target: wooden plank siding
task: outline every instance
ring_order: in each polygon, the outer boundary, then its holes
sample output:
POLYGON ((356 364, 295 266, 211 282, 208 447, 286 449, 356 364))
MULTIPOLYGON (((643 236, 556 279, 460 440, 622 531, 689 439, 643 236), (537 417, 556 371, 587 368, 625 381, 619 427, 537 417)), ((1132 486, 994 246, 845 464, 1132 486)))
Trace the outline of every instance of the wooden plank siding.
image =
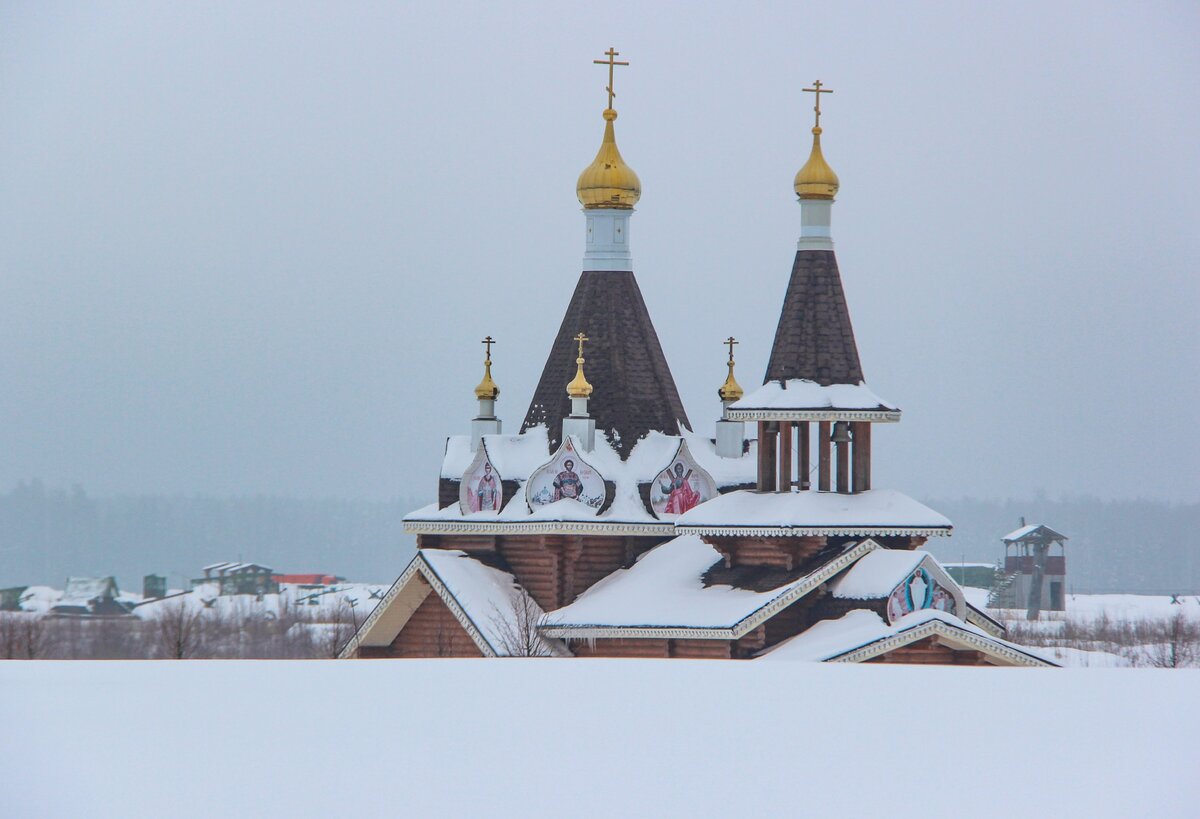
POLYGON ((642 639, 603 638, 571 645, 572 651, 579 657, 624 657, 647 658, 666 658, 670 657, 669 639, 642 639))
POLYGON ((435 594, 430 594, 415 611, 390 645, 379 647, 361 647, 358 656, 362 658, 417 658, 440 657, 483 657, 482 653, 442 600, 435 594))
POLYGON ((984 654, 974 650, 956 650, 939 642, 935 635, 889 652, 879 657, 873 658, 866 662, 879 663, 925 664, 934 665, 962 665, 975 666, 992 664, 984 654))

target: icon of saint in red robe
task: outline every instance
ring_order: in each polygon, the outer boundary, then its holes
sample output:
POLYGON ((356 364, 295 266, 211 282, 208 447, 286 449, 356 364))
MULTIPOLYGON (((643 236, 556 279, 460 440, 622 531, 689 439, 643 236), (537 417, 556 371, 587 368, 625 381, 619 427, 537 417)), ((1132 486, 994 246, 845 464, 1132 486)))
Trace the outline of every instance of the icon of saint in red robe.
POLYGON ((662 474, 662 479, 666 482, 660 482, 659 486, 660 492, 668 498, 664 511, 665 514, 682 514, 693 508, 701 502, 700 494, 693 489, 690 483, 692 473, 690 469, 684 475, 684 463, 675 463, 674 471, 668 470, 662 474))

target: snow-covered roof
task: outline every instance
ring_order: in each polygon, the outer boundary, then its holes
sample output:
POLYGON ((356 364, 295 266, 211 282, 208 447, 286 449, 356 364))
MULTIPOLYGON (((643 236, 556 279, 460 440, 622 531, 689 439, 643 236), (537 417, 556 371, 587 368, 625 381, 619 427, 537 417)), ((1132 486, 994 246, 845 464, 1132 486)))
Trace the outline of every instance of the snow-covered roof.
POLYGON ((698 506, 676 519, 677 531, 698 534, 741 534, 754 536, 813 535, 843 534, 848 536, 897 535, 948 535, 952 525, 947 518, 902 493, 892 490, 875 489, 852 494, 809 491, 781 493, 744 490, 728 493, 698 506))
POLYGON ((927 569, 934 573, 939 583, 961 593, 958 585, 944 570, 930 554, 922 550, 905 550, 888 549, 876 551, 864 557, 829 586, 833 597, 855 599, 876 599, 886 597, 918 567, 924 563, 927 569))
POLYGON ((900 409, 876 395, 865 383, 823 385, 806 379, 790 379, 785 381, 770 381, 751 391, 728 407, 727 417, 738 420, 864 421, 899 421, 900 409))
POLYGON ((761 592, 724 585, 705 586, 704 574, 723 557, 697 535, 681 535, 649 551, 628 569, 618 570, 595 584, 571 604, 547 614, 543 632, 555 637, 676 637, 737 639, 773 614, 819 586, 871 550, 880 548, 872 541, 851 544, 808 573, 775 588, 761 592))
POLYGON ((860 662, 934 635, 957 648, 980 651, 1005 664, 1039 666, 1054 666, 1054 662, 1032 650, 994 637, 983 630, 946 612, 934 609, 919 610, 905 615, 889 626, 875 611, 860 609, 848 612, 841 618, 819 622, 800 634, 764 651, 758 659, 781 660, 860 662))
MULTIPOLYGON (((531 509, 524 491, 525 481, 550 458, 545 427, 537 426, 518 436, 484 436, 483 444, 502 480, 517 480, 520 487, 500 511, 464 512, 456 502, 442 508, 435 502, 404 516, 406 531, 428 533, 476 532, 480 533, 593 532, 620 534, 623 529, 641 534, 672 534, 672 523, 657 518, 646 508, 638 485, 652 481, 667 467, 685 441, 690 455, 701 468, 710 474, 718 487, 742 486, 756 482, 757 450, 753 445, 741 458, 727 459, 716 455, 714 442, 689 432, 682 436, 651 432, 636 444, 625 461, 602 433, 597 435, 594 449, 579 456, 613 486, 610 504, 602 512, 570 498, 531 509)), ((470 451, 468 436, 452 436, 448 441, 441 477, 460 480, 476 455, 470 451)))
POLYGON ((94 599, 119 596, 119 591, 115 579, 111 576, 102 578, 79 577, 72 577, 67 580, 66 586, 61 598, 57 601, 58 605, 85 605, 90 601, 94 599))
POLYGON ((1047 526, 1040 524, 1030 524, 1017 529, 1004 536, 1002 540, 1007 543, 1016 542, 1028 539, 1033 535, 1037 534, 1036 540, 1066 540, 1067 537, 1047 526))
POLYGON ((274 571, 269 567, 252 562, 234 561, 227 561, 203 566, 202 571, 209 573, 216 572, 220 574, 227 574, 248 569, 261 569, 267 572, 274 571))
MULTIPOLYGON (((510 656, 518 625, 514 621, 520 588, 512 575, 490 566, 458 550, 421 549, 342 652, 343 656, 351 656, 359 646, 389 645, 430 591, 439 595, 484 656, 510 656), (425 583, 416 581, 419 574, 425 583)), ((528 602, 535 620, 542 617, 542 610, 530 598, 528 602)), ((547 654, 559 653, 556 646, 548 641, 545 645, 547 654)))

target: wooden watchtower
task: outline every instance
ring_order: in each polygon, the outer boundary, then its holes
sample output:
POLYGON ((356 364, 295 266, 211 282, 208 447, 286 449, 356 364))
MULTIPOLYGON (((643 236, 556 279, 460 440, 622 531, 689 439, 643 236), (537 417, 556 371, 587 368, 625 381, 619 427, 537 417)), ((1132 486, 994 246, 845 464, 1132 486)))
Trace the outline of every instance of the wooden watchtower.
POLYGON ((1066 536, 1042 524, 1026 524, 1022 517, 1022 526, 1002 538, 1006 548, 1004 572, 1012 578, 1009 598, 1015 606, 1025 602, 1028 620, 1036 620, 1041 610, 1065 611, 1065 546, 1066 536), (1050 554, 1056 546, 1058 554, 1050 554))

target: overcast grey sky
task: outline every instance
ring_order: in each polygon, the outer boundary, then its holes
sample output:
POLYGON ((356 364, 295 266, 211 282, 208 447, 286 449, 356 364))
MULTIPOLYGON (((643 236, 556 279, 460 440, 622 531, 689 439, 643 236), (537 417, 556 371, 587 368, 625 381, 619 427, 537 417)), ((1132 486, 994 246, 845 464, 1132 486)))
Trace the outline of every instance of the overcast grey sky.
POLYGON ((1194 3, 814 4, 399 4, 6 2, 0 6, 0 489, 26 477, 107 492, 256 493, 380 497, 433 492, 444 435, 468 430, 483 334, 494 334, 500 414, 515 432, 579 273, 584 228, 573 186, 601 140, 604 71, 590 62, 611 44, 633 63, 618 76, 618 142, 645 190, 631 229, 636 272, 694 427, 709 432, 717 413, 725 335, 738 335, 740 382, 760 383, 793 257, 800 219, 790 181, 808 154, 812 79, 826 81, 824 152, 843 182, 834 213, 835 240, 868 383, 905 410, 904 421, 876 435, 876 482, 922 496, 1068 494, 1197 500, 1200 439, 1196 432, 1200 237, 1200 7, 1194 3))

